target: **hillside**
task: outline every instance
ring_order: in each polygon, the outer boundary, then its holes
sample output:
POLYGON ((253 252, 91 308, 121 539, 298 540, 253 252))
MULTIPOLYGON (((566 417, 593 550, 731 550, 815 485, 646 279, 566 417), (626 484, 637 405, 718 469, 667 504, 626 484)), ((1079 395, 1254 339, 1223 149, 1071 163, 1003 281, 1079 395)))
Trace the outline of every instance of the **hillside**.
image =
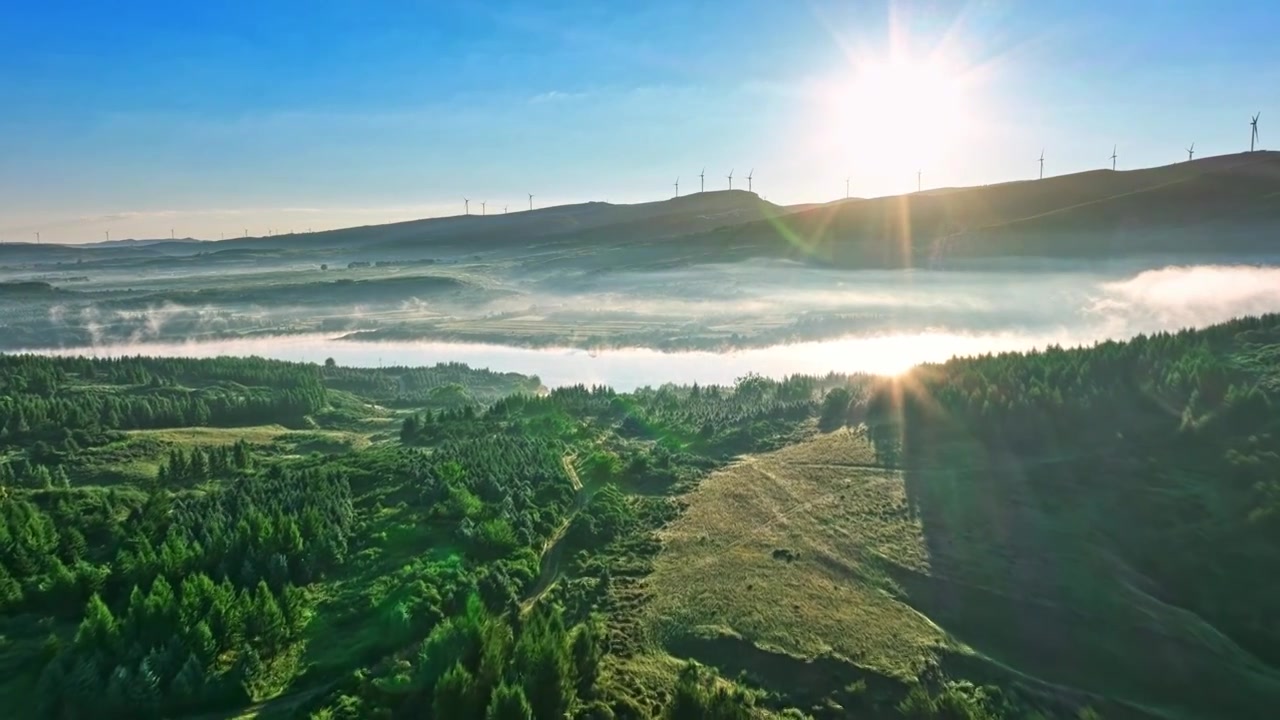
POLYGON ((434 218, 317 232, 199 242, 183 241, 117 241, 71 246, 18 243, 0 245, 0 263, 70 262, 175 257, 236 251, 244 252, 350 250, 370 250, 378 253, 380 258, 415 257, 438 252, 476 251, 506 248, 520 249, 557 241, 600 239, 609 242, 640 238, 665 238, 780 216, 788 210, 762 200, 757 195, 740 190, 707 192, 665 200, 630 205, 592 202, 502 213, 434 218))
POLYGON ((530 252, 615 249, 623 252, 641 245, 654 267, 761 256, 794 258, 851 267, 903 267, 998 257, 1094 258, 1147 253, 1275 253, 1272 237, 1280 222, 1280 152, 1264 151, 1206 158, 1160 167, 1116 172, 1103 170, 986 186, 937 189, 903 195, 779 207, 745 191, 712 191, 659 201, 627 205, 593 202, 482 216, 476 214, 307 233, 210 241, 117 241, 76 246, 9 244, 0 246, 0 264, 65 263, 162 263, 199 254, 201 263, 248 261, 255 257, 300 261, 338 252, 377 259, 418 259, 465 252, 506 251, 530 252))
POLYGON ((663 532, 664 546, 649 582, 645 622, 658 651, 692 656, 732 674, 743 672, 812 703, 864 703, 844 685, 860 677, 875 695, 928 671, 1008 680, 1044 704, 1085 701, 1106 717, 1206 718, 1263 716, 1280 701, 1280 640, 1273 622, 1280 586, 1261 569, 1280 563, 1280 508, 1273 470, 1280 464, 1280 418, 1273 397, 1280 384, 1280 317, 1269 315, 1194 332, 1165 334, 1078 350, 957 360, 875 383, 866 395, 827 396, 823 425, 853 425, 771 453, 748 457, 709 477, 687 496, 688 510, 663 532))
POLYGON ((1275 234, 1280 225, 1280 152, 1259 152, 1206 158, 1157 168, 1115 172, 1103 170, 981 187, 952 188, 831 205, 794 213, 775 222, 759 222, 726 228, 684 240, 686 245, 747 247, 757 255, 793 257, 850 267, 905 267, 943 263, 949 260, 1028 256, 1076 258, 1109 257, 1142 253, 1277 253, 1275 234))

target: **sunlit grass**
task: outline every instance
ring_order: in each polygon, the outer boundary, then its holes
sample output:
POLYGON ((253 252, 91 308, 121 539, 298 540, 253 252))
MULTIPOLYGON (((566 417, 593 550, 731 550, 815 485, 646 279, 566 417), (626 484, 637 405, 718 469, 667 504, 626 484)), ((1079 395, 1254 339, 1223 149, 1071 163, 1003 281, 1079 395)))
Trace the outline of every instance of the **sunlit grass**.
POLYGON ((706 478, 687 498, 688 510, 663 534, 664 546, 650 580, 649 626, 659 644, 683 633, 697 632, 739 636, 761 647, 799 657, 835 656, 887 675, 913 678, 927 667, 939 649, 953 645, 942 630, 895 597, 896 589, 880 566, 886 562, 926 571, 928 565, 919 522, 908 513, 902 481, 897 473, 873 466, 874 455, 861 436, 842 431, 765 455, 753 457, 706 478))

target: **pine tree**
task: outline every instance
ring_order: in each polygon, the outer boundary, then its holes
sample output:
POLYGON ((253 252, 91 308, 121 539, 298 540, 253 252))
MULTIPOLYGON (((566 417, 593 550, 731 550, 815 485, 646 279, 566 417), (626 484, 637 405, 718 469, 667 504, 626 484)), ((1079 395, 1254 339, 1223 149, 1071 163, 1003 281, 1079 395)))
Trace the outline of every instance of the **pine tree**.
POLYGON ((102 653, 109 656, 117 650, 120 640, 120 627, 114 616, 98 594, 94 594, 90 599, 86 608, 84 617, 78 628, 74 645, 90 653, 102 653))
POLYGON ((400 435, 401 442, 406 443, 411 442, 417 438, 420 431, 420 423, 418 415, 412 414, 405 418, 402 424, 400 435))
POLYGON ((473 718, 479 716, 479 707, 474 678, 460 663, 455 663, 452 668, 443 675, 434 688, 432 708, 434 718, 473 718))
POLYGON ((202 660, 206 665, 214 660, 219 650, 218 642, 208 624, 202 620, 195 625, 190 637, 190 645, 192 652, 202 660))
POLYGON ((103 702, 108 710, 108 716, 117 715, 124 716, 132 705, 131 692, 132 676, 127 667, 117 665, 111 673, 107 682, 103 702))
POLYGON ((599 666, 603 653, 603 631, 597 618, 592 618, 579 626, 574 634, 570 650, 575 670, 577 695, 581 698, 589 697, 594 688, 599 672, 599 666))
POLYGON ((516 666, 522 677, 525 692, 537 720, 559 720, 567 711, 573 699, 574 689, 572 662, 568 651, 562 615, 558 608, 547 609, 540 605, 534 616, 526 627, 517 644, 515 655, 516 666))
POLYGON ((180 706, 185 707, 198 703, 204 695, 205 673, 201 661, 193 654, 188 656, 186 660, 171 683, 169 692, 174 702, 180 706))
POLYGON ((281 648, 286 640, 288 629, 288 625, 276 599, 265 581, 260 581, 255 592, 253 611, 253 622, 261 645, 269 654, 273 654, 281 648))
POLYGON ((503 683, 493 691, 485 715, 485 720, 532 720, 533 715, 531 707, 522 688, 518 685, 510 685, 503 683))

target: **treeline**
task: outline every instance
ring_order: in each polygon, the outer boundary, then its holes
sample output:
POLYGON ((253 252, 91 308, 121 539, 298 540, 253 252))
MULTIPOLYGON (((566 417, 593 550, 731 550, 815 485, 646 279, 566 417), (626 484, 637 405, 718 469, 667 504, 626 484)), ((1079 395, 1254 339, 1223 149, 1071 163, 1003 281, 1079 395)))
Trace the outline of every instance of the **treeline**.
POLYGON ((314 366, 253 359, 220 358, 204 360, 137 358, 106 359, 84 358, 57 358, 27 355, 0 355, 0 444, 50 443, 66 453, 99 440, 105 431, 194 426, 234 426, 276 423, 295 426, 327 404, 326 391, 314 366))
POLYGON ((70 382, 144 386, 154 385, 196 385, 226 383, 252 387, 267 387, 283 389, 308 389, 318 384, 319 376, 315 365, 251 357, 184 358, 140 356, 108 358, 78 356, 60 357, 26 354, 0 354, 0 393, 49 393, 70 382))
POLYGON ((206 480, 225 477, 230 474, 249 472, 253 466, 253 452, 249 444, 245 440, 241 439, 232 444, 207 448, 196 446, 185 452, 181 447, 171 448, 169 455, 159 468, 157 481, 161 485, 198 483, 206 480))
POLYGON ((394 366, 374 369, 336 366, 332 361, 327 361, 321 370, 324 383, 329 388, 347 391, 386 405, 401 407, 426 405, 438 408, 457 408, 466 405, 486 405, 509 394, 536 392, 540 386, 539 378, 515 373, 501 373, 456 362, 442 363, 428 367, 410 367, 394 366))
POLYGON ((558 424, 562 430, 585 419, 606 423, 623 438, 657 441, 671 447, 719 458, 769 448, 799 423, 812 417, 818 409, 817 395, 824 386, 837 381, 797 375, 778 381, 751 374, 739 379, 733 387, 664 385, 658 388, 641 388, 625 395, 606 387, 568 386, 555 389, 544 396, 514 395, 493 403, 485 417, 500 419, 511 417, 544 417, 543 425, 558 424))
POLYGON ((1022 450, 1040 451, 1064 436, 1077 443, 1104 439, 1107 426, 1122 425, 1133 431, 1167 433, 1171 417, 1175 428, 1238 434, 1270 416, 1271 404, 1266 386, 1271 385, 1273 368, 1248 362, 1248 346, 1276 340, 1278 316, 1242 319, 1205 330, 1140 336, 1125 342, 1104 342, 1093 347, 1067 350, 1053 346, 1040 353, 1009 353, 922 367, 911 373, 909 390, 895 406, 892 383, 884 383, 868 408, 880 419, 900 410, 921 423, 948 417, 982 438, 1022 450), (1099 417, 1109 418, 1105 427, 1091 421, 1099 417))

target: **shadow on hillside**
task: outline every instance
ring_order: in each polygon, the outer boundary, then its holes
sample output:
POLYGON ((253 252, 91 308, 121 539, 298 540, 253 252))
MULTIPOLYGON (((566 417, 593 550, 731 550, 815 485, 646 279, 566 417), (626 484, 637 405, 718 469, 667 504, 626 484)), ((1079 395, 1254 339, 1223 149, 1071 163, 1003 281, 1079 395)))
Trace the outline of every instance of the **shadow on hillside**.
POLYGON ((1100 708, 1106 717, 1261 717, 1280 702, 1280 677, 1198 617, 1161 599, 1160 588, 1124 563, 1112 546, 1105 504, 1117 498, 1090 497, 1095 479, 1106 478, 1117 484, 1136 479, 1134 463, 1124 456, 1028 458, 951 432, 947 438, 910 433, 903 438, 881 437, 876 451, 903 471, 908 500, 921 521, 931 567, 927 575, 898 567, 888 568, 905 593, 904 600, 956 637, 998 663, 1048 683, 1105 698, 1100 708))

